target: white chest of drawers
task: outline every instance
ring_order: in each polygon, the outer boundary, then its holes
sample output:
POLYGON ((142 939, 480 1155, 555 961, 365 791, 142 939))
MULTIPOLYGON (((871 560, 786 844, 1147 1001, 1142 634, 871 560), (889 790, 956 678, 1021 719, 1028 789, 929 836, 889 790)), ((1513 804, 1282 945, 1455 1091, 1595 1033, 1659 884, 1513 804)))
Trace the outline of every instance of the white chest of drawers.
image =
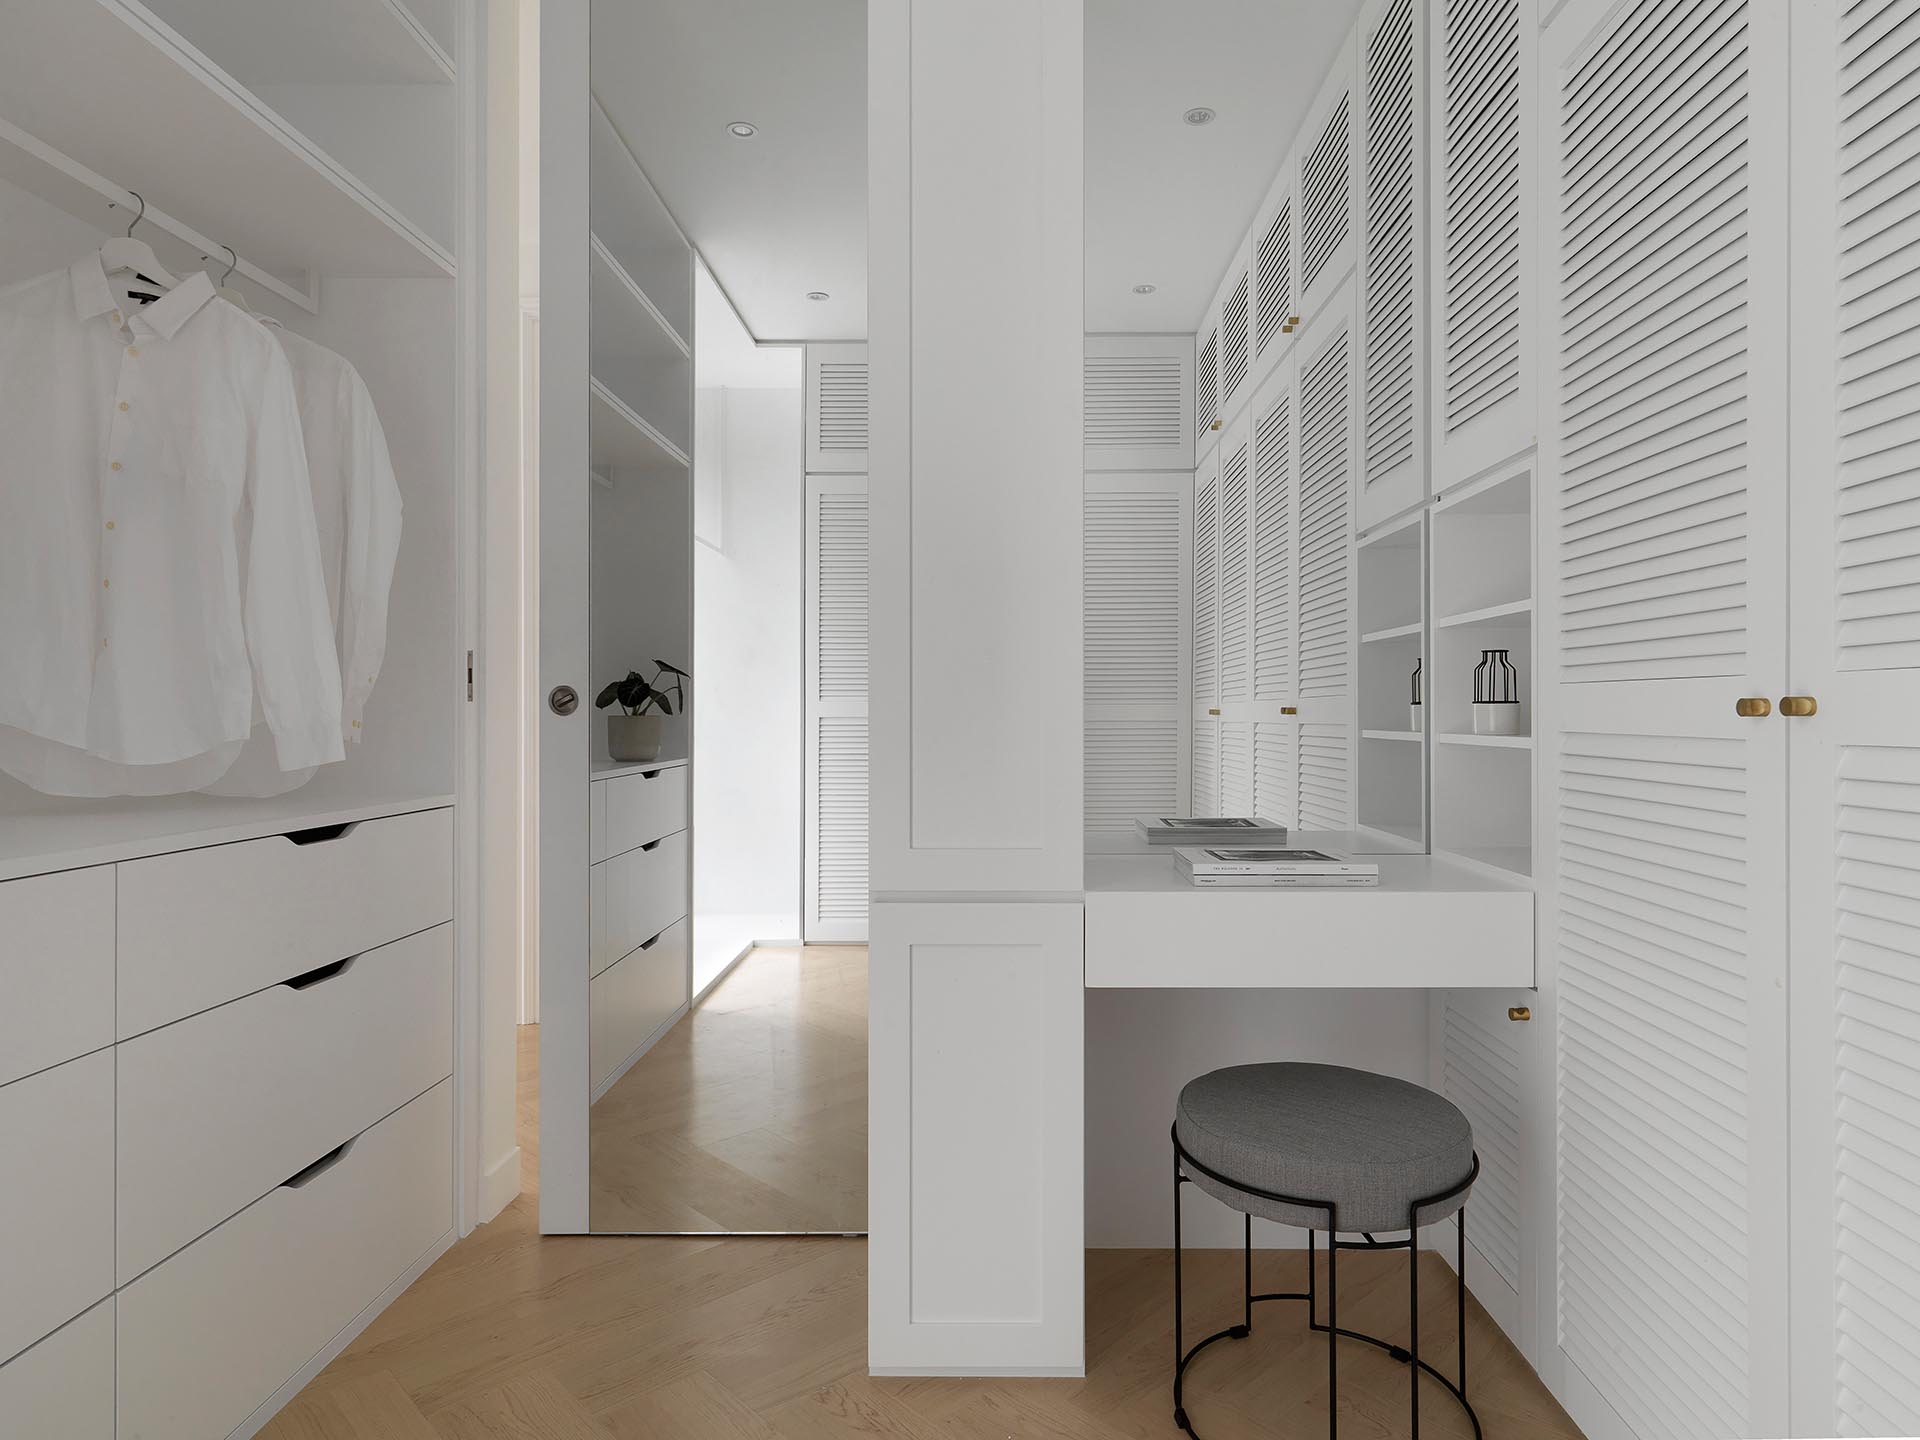
POLYGON ((252 1434, 273 1412, 291 1382, 335 1350, 453 1239, 453 811, 443 807, 371 815, 345 824, 199 846, 0 882, 0 1146, 23 1180, 0 1191, 0 1434, 83 1440, 205 1440, 252 1434))

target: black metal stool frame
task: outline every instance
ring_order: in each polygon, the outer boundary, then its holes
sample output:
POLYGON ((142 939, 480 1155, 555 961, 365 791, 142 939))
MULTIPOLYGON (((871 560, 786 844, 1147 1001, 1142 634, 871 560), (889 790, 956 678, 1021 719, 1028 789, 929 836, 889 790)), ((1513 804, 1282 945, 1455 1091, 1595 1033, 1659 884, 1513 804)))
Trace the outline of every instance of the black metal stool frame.
POLYGON ((1337 1440, 1338 1405, 1337 1356, 1339 1338, 1359 1340, 1387 1351, 1392 1358, 1410 1365, 1411 1435, 1419 1437, 1419 1382, 1421 1370, 1432 1376, 1458 1401, 1472 1425, 1476 1440, 1482 1440, 1481 1425, 1466 1393, 1465 1201, 1457 1211, 1456 1309, 1458 1332, 1458 1384, 1450 1380, 1418 1354, 1418 1215, 1468 1192, 1481 1170, 1476 1150, 1468 1177, 1448 1190, 1415 1200, 1410 1206, 1405 1240, 1378 1241, 1365 1231, 1361 1241, 1339 1240, 1337 1207, 1333 1202, 1276 1194, 1223 1175, 1194 1159, 1179 1142, 1176 1125, 1172 1137, 1174 1153, 1175 1326, 1174 1420, 1179 1429, 1199 1440, 1182 1402, 1185 1371, 1200 1352, 1219 1339, 1244 1339, 1251 1333, 1253 1304, 1277 1300, 1305 1300, 1309 1306, 1309 1330, 1328 1335, 1329 1440, 1337 1440), (1244 1212, 1244 1316, 1241 1324, 1213 1333, 1186 1349, 1183 1336, 1182 1186, 1192 1183, 1185 1170, 1194 1171, 1232 1189, 1281 1205, 1324 1212, 1327 1218, 1329 1273, 1327 1323, 1317 1321, 1314 1228, 1308 1227, 1308 1289, 1304 1292, 1252 1293, 1251 1213, 1244 1212), (1405 1348, 1367 1334, 1337 1326, 1337 1253, 1341 1250, 1387 1250, 1406 1249, 1409 1253, 1410 1336, 1405 1348))

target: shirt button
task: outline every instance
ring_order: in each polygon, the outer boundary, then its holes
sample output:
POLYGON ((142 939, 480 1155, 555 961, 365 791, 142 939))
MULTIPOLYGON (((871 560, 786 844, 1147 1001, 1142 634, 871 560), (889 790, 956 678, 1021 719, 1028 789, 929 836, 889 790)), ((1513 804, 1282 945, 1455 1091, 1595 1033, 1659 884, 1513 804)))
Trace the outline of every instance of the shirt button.
POLYGON ((115 460, 110 463, 110 469, 116 472, 121 471, 123 467, 121 462, 115 460))
POLYGON ((103 637, 101 643, 101 647, 104 649, 108 648, 109 641, 103 637))
POLYGON ((357 729, 361 727, 361 721, 356 719, 351 722, 353 728, 357 729))
POLYGON ((120 311, 116 310, 111 313, 111 320, 114 325, 119 327, 123 322, 123 317, 120 311))
POLYGON ((140 354, 139 347, 130 344, 125 351, 131 357, 137 358, 140 354))
POLYGON ((114 521, 109 520, 105 524, 105 529, 112 532, 116 527, 114 521))
POLYGON ((129 402, 121 401, 118 406, 118 409, 123 412, 130 410, 130 406, 129 402))
POLYGON ((110 579, 103 579, 103 588, 110 588, 110 579))

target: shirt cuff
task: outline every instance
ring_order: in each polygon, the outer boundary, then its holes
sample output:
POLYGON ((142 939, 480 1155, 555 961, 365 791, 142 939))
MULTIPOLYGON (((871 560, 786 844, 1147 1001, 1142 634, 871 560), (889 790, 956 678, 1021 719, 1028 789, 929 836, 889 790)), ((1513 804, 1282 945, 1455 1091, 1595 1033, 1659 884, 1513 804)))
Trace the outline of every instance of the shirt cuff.
POLYGON ((289 731, 274 730, 277 762, 283 772, 340 761, 345 757, 338 722, 324 721, 289 731))
POLYGON ((361 724, 366 703, 370 696, 371 684, 349 690, 344 698, 341 736, 349 744, 357 744, 363 736, 361 724))

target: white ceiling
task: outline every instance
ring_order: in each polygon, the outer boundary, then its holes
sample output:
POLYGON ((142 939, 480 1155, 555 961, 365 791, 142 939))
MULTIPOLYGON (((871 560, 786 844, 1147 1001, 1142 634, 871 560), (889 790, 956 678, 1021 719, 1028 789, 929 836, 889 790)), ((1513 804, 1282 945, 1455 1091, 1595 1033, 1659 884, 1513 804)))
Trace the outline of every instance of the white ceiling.
MULTIPOLYGON (((863 0, 595 0, 592 84, 603 105, 756 337, 763 339, 859 339, 865 331, 865 8, 863 0), (734 119, 753 123, 760 133, 743 142, 725 131, 734 119), (826 302, 806 301, 810 289, 829 292, 826 302)), ((1088 330, 1192 331, 1359 8, 1359 0, 1087 0, 1086 278, 1088 330), (1200 104, 1219 112, 1213 125, 1190 128, 1181 115, 1200 104), (1132 294, 1136 282, 1159 287, 1149 297, 1132 294)))

